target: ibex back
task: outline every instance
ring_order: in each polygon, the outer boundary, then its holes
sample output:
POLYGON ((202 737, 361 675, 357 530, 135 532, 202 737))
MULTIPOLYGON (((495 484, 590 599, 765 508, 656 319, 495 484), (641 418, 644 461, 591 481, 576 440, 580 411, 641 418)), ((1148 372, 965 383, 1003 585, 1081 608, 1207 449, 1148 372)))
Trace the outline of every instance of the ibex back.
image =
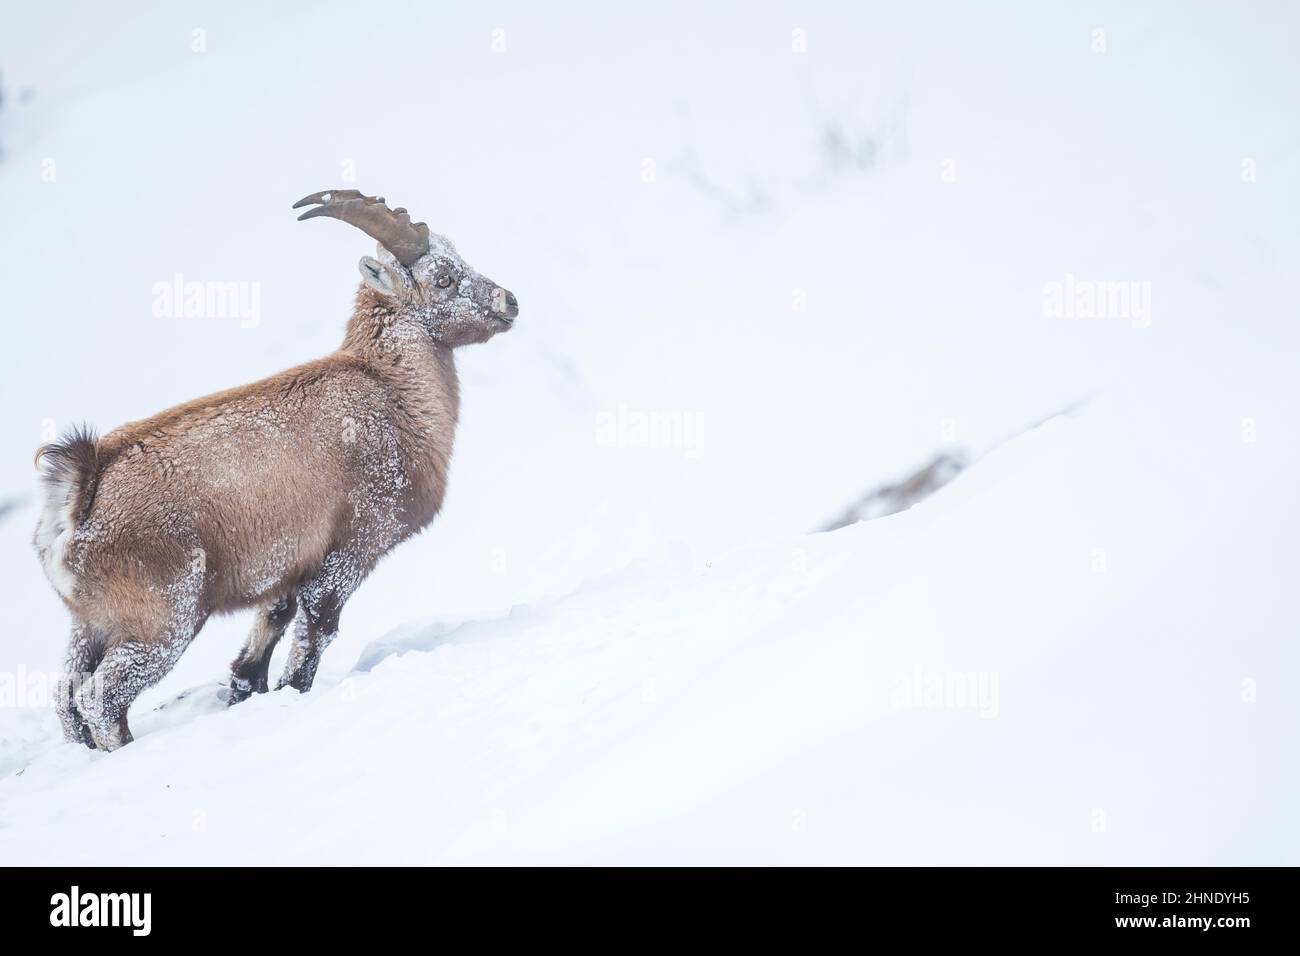
POLYGON ((232 668, 230 702, 267 690, 270 654, 292 622, 292 648, 278 686, 309 690, 322 652, 336 634, 342 606, 383 555, 432 521, 443 501, 460 399, 452 350, 486 340, 511 327, 519 310, 514 296, 468 267, 449 242, 399 210, 350 189, 310 195, 294 206, 314 206, 299 218, 327 215, 354 224, 378 241, 377 258, 361 258, 362 284, 339 351, 255 383, 189 402, 97 438, 77 429, 36 453, 46 499, 34 540, 41 564, 74 618, 58 708, 66 738, 109 751, 131 741, 126 712, 138 694, 166 674, 210 615, 250 607, 259 609, 252 633, 232 668))

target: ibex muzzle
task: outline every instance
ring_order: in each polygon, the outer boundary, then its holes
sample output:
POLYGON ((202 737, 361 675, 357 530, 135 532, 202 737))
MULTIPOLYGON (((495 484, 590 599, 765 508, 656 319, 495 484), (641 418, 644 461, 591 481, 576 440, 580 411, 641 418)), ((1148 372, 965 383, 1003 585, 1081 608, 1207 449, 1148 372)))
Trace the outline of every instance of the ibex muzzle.
POLYGON ((449 241, 377 199, 350 189, 313 193, 294 206, 314 206, 299 218, 329 216, 355 225, 377 240, 377 256, 360 259, 362 281, 340 350, 262 381, 190 402, 97 437, 78 429, 36 454, 46 496, 34 543, 47 575, 74 618, 58 712, 67 738, 109 751, 131 740, 126 713, 135 696, 165 675, 210 615, 251 607, 259 612, 248 642, 232 667, 230 701, 267 690, 270 653, 291 624, 294 640, 280 685, 309 690, 322 652, 336 634, 343 605, 384 554, 431 522, 443 500, 460 404, 453 349, 485 341, 512 326, 519 310, 515 296, 468 267, 449 241))

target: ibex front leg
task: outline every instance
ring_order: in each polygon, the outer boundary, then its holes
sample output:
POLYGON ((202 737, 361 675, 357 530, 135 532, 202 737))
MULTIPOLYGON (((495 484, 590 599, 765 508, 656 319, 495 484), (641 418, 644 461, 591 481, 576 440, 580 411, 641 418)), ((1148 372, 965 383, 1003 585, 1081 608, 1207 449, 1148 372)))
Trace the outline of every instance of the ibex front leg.
POLYGON ((273 604, 259 609, 256 621, 246 644, 232 665, 229 704, 233 705, 246 699, 254 693, 265 693, 268 689, 268 674, 270 661, 275 647, 296 615, 298 605, 295 596, 290 594, 273 604))
POLYGON ((329 553, 317 575, 301 588, 298 596, 302 611, 295 626, 292 647, 282 675, 277 685, 277 690, 287 686, 304 693, 311 688, 322 653, 337 634, 339 617, 345 603, 359 584, 365 573, 355 556, 344 550, 329 553))

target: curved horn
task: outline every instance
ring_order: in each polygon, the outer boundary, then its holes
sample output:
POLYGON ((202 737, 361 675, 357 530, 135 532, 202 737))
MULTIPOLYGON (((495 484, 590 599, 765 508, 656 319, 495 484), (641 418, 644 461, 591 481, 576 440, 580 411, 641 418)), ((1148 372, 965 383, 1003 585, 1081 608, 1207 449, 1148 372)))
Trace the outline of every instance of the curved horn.
POLYGON ((384 246, 404 266, 409 268, 429 251, 429 229, 424 223, 412 223, 406 209, 389 210, 383 197, 368 197, 356 189, 320 191, 305 197, 294 204, 293 208, 318 204, 298 217, 300 221, 319 216, 332 217, 356 226, 384 246))

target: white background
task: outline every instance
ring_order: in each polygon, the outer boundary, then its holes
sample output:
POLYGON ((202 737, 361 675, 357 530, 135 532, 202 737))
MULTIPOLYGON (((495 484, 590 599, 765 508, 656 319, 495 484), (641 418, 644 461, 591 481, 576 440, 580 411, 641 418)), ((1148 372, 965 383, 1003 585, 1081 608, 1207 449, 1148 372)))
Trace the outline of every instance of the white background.
POLYGON ((369 239, 338 224, 295 223, 291 202, 315 190, 353 185, 409 208, 520 300, 521 316, 510 334, 460 355, 464 409, 446 506, 432 529, 390 556, 349 603, 312 695, 272 694, 226 711, 216 693, 250 623, 246 614, 210 622, 171 675, 132 709, 135 744, 109 756, 60 743, 53 711, 16 698, 0 708, 0 860, 7 862, 849 862, 1298 863, 1294 584, 1300 564, 1296 494, 1297 229, 1296 14, 1289 4, 817 4, 382 4, 0 4, 0 322, 0 501, 0 670, 15 688, 58 669, 68 620, 29 547, 38 499, 31 454, 50 434, 83 419, 101 430, 326 353, 338 345, 369 239), (806 536, 865 492, 957 447, 986 458, 918 509, 828 535, 806 536), (154 284, 184 279, 257 283, 260 321, 154 316, 154 284), (1066 279, 1150 283, 1150 322, 1047 315, 1043 289, 1066 279), (997 675, 998 709, 899 706, 898 682, 915 673, 997 675), (597 422, 619 411, 687 415, 698 431, 667 448, 604 447, 597 422), (1079 411, 1022 436, 1023 429, 1084 398, 1079 411))

